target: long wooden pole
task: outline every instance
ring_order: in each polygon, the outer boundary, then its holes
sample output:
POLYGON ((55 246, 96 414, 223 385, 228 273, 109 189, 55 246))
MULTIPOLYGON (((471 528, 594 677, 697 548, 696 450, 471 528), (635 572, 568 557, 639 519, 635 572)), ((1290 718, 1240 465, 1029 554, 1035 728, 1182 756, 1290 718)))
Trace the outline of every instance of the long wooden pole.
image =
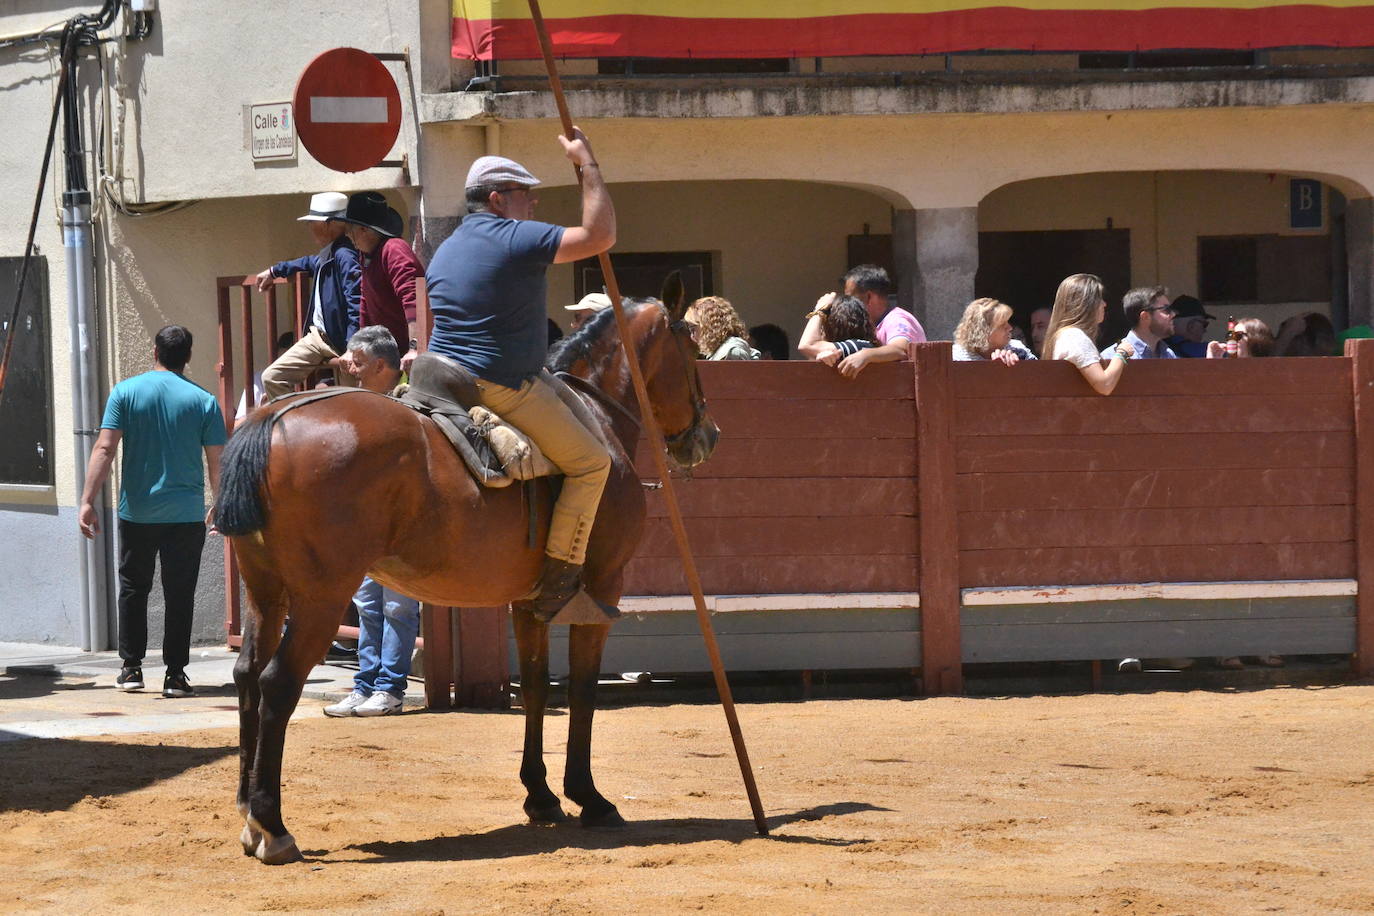
MULTIPOLYGON (((641 412, 642 427, 648 438, 662 484, 662 490, 686 576, 693 595, 698 621, 710 660, 715 681, 727 721, 758 833, 767 836, 768 828, 716 639, 667 463, 665 442, 652 411, 642 371, 636 352, 628 344, 630 329, 622 307, 619 287, 608 252, 601 252, 599 260, 609 299, 613 308, 641 412)), ((572 139, 574 129, 553 57, 552 48, 537 0, 528 1, 565 137, 572 139)), ((575 166, 579 184, 582 180, 581 168, 575 166)))

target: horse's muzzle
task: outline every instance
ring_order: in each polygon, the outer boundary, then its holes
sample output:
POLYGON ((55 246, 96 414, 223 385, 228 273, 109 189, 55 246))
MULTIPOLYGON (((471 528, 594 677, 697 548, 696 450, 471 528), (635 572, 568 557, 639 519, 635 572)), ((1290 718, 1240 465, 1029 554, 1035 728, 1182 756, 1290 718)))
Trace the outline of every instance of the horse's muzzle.
POLYGON ((690 435, 684 437, 669 448, 669 455, 680 468, 690 468, 700 464, 707 460, 713 452, 719 438, 720 431, 709 415, 703 414, 701 420, 692 431, 690 435))

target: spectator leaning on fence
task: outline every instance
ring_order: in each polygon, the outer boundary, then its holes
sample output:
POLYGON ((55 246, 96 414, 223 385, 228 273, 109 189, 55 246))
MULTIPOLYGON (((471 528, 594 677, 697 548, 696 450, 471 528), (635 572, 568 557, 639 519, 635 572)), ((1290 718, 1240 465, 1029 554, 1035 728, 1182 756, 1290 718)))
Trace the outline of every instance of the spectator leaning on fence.
MULTIPOLYGON (((1132 346, 1134 358, 1143 359, 1159 358, 1174 359, 1177 355, 1164 340, 1173 330, 1173 307, 1163 286, 1133 288, 1123 298, 1122 307, 1125 318, 1130 328, 1123 342, 1132 346)), ((1107 347, 1100 353, 1103 359, 1111 359, 1114 347, 1107 347)))
POLYGON ((1215 320, 1214 316, 1205 311, 1202 303, 1193 296, 1182 294, 1173 300, 1172 334, 1165 341, 1179 358, 1202 358, 1208 355, 1207 343, 1202 340, 1210 323, 1215 320))
POLYGON ((695 300, 686 311, 685 319, 693 328, 693 337, 698 347, 700 356, 709 360, 750 360, 759 358, 759 351, 750 346, 745 327, 731 303, 722 297, 708 296, 695 300))
POLYGON ((852 296, 838 296, 824 309, 821 319, 823 339, 834 345, 835 349, 821 355, 818 360, 833 367, 842 359, 861 350, 876 347, 876 333, 868 310, 862 301, 852 296))
POLYGON ((968 305, 954 335, 953 358, 957 361, 994 360, 1010 366, 1021 360, 1035 360, 1036 356, 1022 344, 1012 338, 1010 320, 1014 312, 1010 306, 995 299, 979 298, 968 305))
POLYGON ((1275 356, 1331 356, 1337 354, 1336 335, 1333 324, 1328 317, 1318 312, 1306 312, 1290 317, 1281 323, 1275 340, 1275 356))
POLYGON ((378 192, 362 192, 349 197, 343 220, 348 226, 348 233, 362 260, 362 296, 359 326, 381 325, 387 328, 402 351, 401 371, 407 372, 416 356, 418 344, 415 336, 416 282, 423 282, 424 268, 410 245, 400 237, 404 229, 403 219, 378 192))
MULTIPOLYGON (((890 302, 893 287, 886 271, 877 265, 867 264, 850 269, 843 278, 843 295, 856 297, 865 305, 875 326, 875 335, 878 346, 860 350, 834 362, 835 368, 846 377, 856 377, 868 363, 893 361, 910 358, 912 345, 927 340, 924 330, 914 316, 890 302)), ((841 293, 827 293, 821 297, 807 317, 808 322, 797 347, 804 357, 818 360, 836 350, 835 345, 825 340, 822 328, 822 317, 826 308, 841 293)))
POLYGON ((1126 362, 1135 355, 1134 348, 1123 339, 1112 350, 1110 359, 1105 368, 1093 338, 1105 317, 1106 303, 1103 297, 1103 284, 1098 277, 1088 274, 1074 274, 1062 281, 1057 290, 1045 344, 1051 359, 1066 359, 1075 365, 1093 390, 1102 395, 1110 395, 1123 375, 1126 362))

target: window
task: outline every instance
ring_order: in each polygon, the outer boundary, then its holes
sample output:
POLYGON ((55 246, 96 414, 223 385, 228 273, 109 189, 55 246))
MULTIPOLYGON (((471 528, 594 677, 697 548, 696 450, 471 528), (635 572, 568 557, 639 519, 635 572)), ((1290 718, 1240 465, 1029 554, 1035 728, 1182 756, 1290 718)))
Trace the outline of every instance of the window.
POLYGON ((1226 303, 1249 303, 1326 302, 1331 300, 1332 284, 1331 238, 1327 235, 1312 236, 1249 235, 1251 236, 1198 237, 1198 259, 1199 297, 1205 302, 1226 303))
MULTIPOLYGON (((713 266, 713 252, 616 253, 610 256, 622 296, 632 298, 659 297, 665 279, 674 269, 681 272, 688 303, 700 297, 714 294, 713 266)), ((590 293, 604 290, 604 280, 598 258, 588 258, 575 262, 573 302, 590 293)))
POLYGON ((48 271, 45 257, 31 258, 15 329, 4 326, 9 322, 23 257, 0 258, 0 348, 10 333, 16 334, 0 408, 0 484, 52 486, 54 482, 52 460, 51 391, 48 318, 48 271))

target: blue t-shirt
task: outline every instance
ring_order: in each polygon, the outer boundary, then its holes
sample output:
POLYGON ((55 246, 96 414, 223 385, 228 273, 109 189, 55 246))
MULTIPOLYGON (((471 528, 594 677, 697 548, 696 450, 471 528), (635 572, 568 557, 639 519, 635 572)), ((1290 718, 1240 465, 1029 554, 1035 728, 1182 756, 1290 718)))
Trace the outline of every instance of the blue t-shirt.
POLYGON ((429 344, 431 350, 454 359, 478 377, 515 389, 542 369, 548 347, 546 270, 556 255, 565 229, 537 221, 507 219, 488 212, 470 213, 436 251, 427 272, 428 293, 434 324, 429 344))
POLYGON ((123 520, 146 524, 200 522, 205 517, 202 447, 224 445, 227 437, 223 417, 214 397, 196 384, 171 371, 151 371, 119 382, 110 394, 100 428, 121 430, 123 447, 121 484, 118 515, 123 520))

